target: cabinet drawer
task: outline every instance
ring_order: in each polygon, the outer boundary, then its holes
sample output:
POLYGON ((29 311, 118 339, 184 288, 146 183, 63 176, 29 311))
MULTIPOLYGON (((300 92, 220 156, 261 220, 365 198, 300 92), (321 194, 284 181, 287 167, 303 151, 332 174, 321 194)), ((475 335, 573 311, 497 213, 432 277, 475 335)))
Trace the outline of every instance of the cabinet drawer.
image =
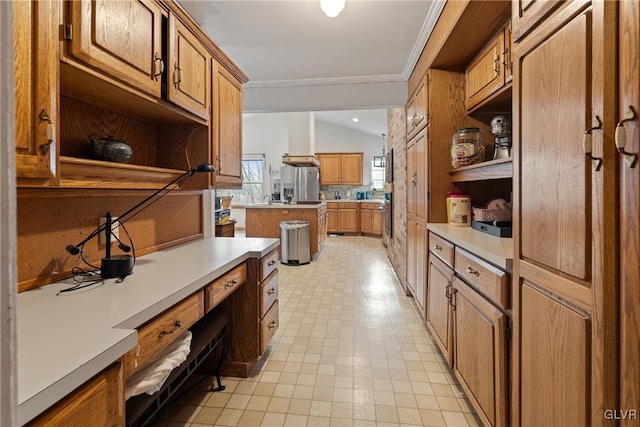
POLYGON ((469 253, 457 248, 455 250, 455 270, 458 275, 495 303, 504 309, 508 309, 508 284, 509 278, 507 273, 496 268, 469 253))
POLYGON ((338 204, 338 208, 341 209, 357 209, 358 207, 358 202, 341 202, 338 204))
POLYGON ((208 312, 222 301, 237 288, 245 283, 247 276, 246 264, 243 263, 222 276, 207 286, 204 291, 205 297, 205 313, 208 312))
POLYGON ((278 301, 276 300, 265 316, 261 319, 260 324, 260 354, 263 354, 270 341, 277 330, 279 325, 279 318, 278 301))
POLYGON ((429 251, 436 255, 448 265, 453 268, 454 262, 454 248, 453 244, 433 233, 429 231, 429 236, 428 240, 429 244, 429 251))
POLYGON ((204 300, 202 292, 197 292, 140 327, 138 330, 138 345, 128 352, 124 357, 124 375, 126 379, 133 373, 144 366, 156 354, 166 346, 175 340, 181 333, 189 328, 204 315, 204 300))
POLYGON ((260 274, 259 281, 261 282, 271 274, 271 273, 278 268, 279 256, 279 249, 276 249, 261 259, 260 270, 260 274))
POLYGON ((371 209, 373 210, 382 209, 383 205, 382 203, 363 202, 362 204, 361 202, 361 209, 371 209))
POLYGON ((278 298, 278 273, 274 271, 260 286, 260 307, 261 305, 260 317, 263 317, 272 305, 278 298))

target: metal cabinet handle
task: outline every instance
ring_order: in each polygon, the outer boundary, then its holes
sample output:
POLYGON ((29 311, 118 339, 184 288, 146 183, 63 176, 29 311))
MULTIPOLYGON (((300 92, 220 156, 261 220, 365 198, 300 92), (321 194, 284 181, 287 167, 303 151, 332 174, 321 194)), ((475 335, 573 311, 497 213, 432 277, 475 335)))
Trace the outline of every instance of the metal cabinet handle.
POLYGON ((474 276, 478 277, 480 273, 478 273, 480 272, 469 266, 466 270, 469 274, 476 275, 474 276))
POLYGON ((418 117, 417 113, 414 113, 411 120, 412 125, 414 128, 419 124, 420 120, 419 115, 418 117))
POLYGON ((235 279, 231 281, 226 283, 225 285, 225 289, 229 289, 235 286, 238 283, 235 279))
POLYGON ((273 321, 269 323, 268 328, 271 329, 275 328, 277 326, 277 322, 275 321, 273 321))
POLYGON ((176 63, 174 63, 174 68, 173 83, 177 88, 181 81, 181 70, 178 64, 176 63))
POLYGON ((624 116, 622 120, 618 122, 615 131, 615 140, 616 148, 619 153, 623 155, 625 161, 630 168, 634 168, 637 162, 637 153, 632 153, 625 151, 626 141, 626 130, 623 124, 636 118, 636 113, 634 108, 631 104, 626 111, 624 116))
POLYGON ((159 333, 158 338, 161 338, 165 336, 173 333, 180 328, 181 328, 181 322, 180 320, 176 320, 173 327, 172 328, 168 330, 164 330, 159 333))
POLYGON ((435 243, 434 249, 438 251, 441 251, 442 249, 442 247, 440 245, 436 244, 435 243))
POLYGON ((154 79, 157 81, 164 71, 164 63, 161 57, 158 52, 155 52, 154 59, 154 79))
POLYGON ((277 263, 276 262, 275 260, 274 260, 272 260, 268 262, 267 265, 267 266, 271 266, 277 263))
POLYGON ((276 291, 275 288, 272 288, 268 290, 267 293, 268 295, 272 295, 275 294, 276 291))
POLYGON ((496 77, 499 76, 500 72, 500 59, 498 54, 496 53, 494 57, 494 71, 496 75, 496 77))
POLYGON ((46 155, 49 151, 50 147, 54 140, 55 132, 55 124, 51 121, 47 111, 43 108, 39 114, 39 119, 47 122, 47 142, 39 146, 40 152, 41 150, 42 155, 46 155))
POLYGON ((455 295, 457 291, 453 286, 449 285, 450 289, 448 297, 448 304, 453 308, 451 309, 455 311, 456 307, 455 299, 455 295))
POLYGON ((597 162, 595 170, 599 171, 602 165, 602 158, 592 156, 592 137, 591 132, 594 130, 602 129, 602 123, 598 115, 594 117, 597 122, 598 123, 585 131, 583 137, 583 149, 586 156, 592 160, 597 162))

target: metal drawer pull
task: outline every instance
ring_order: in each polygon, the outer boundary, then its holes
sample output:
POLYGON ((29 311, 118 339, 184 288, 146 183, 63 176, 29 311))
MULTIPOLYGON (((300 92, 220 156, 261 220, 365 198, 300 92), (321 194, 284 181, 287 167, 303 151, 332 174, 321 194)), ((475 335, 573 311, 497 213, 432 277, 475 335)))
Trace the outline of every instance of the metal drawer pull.
POLYGON ((269 261, 267 264, 268 267, 269 265, 269 267, 277 263, 276 262, 275 260, 271 260, 273 261, 269 261))
POLYGON ((277 322, 275 321, 273 321, 269 323, 268 328, 271 329, 275 328, 277 326, 277 322))
POLYGON ((637 161, 637 153, 630 153, 625 151, 626 141, 626 130, 623 123, 634 120, 636 117, 636 113, 633 106, 630 105, 625 113, 625 115, 622 120, 618 122, 615 131, 615 143, 617 151, 624 156, 624 160, 630 168, 634 168, 637 161))
POLYGON ((165 336, 171 334, 181 327, 181 322, 180 320, 176 320, 174 325, 172 329, 168 330, 164 330, 159 333, 158 338, 161 338, 165 336))
POLYGON ((480 273, 476 270, 469 266, 466 270, 469 274, 476 275, 474 276, 478 277, 480 273))
POLYGON ((153 76, 156 81, 157 81, 164 71, 164 63, 158 52, 155 52, 154 59, 154 72, 153 76))
POLYGON ((592 137, 591 132, 594 130, 602 129, 602 123, 599 116, 595 116, 597 123, 596 125, 588 129, 584 132, 583 141, 583 149, 586 156, 592 160, 597 162, 595 170, 599 171, 602 165, 602 158, 592 156, 592 137))
POLYGON ((50 147, 53 142, 55 133, 55 125, 51 120, 46 110, 43 108, 39 114, 39 120, 47 122, 47 142, 38 146, 43 156, 49 152, 50 147))
POLYGON ((180 83, 181 83, 182 79, 181 69, 177 63, 174 63, 174 69, 173 82, 176 87, 177 88, 178 88, 180 83))
POLYGON ((268 295, 272 295, 275 294, 276 291, 275 288, 272 288, 268 290, 267 293, 268 295))
POLYGON ((238 283, 235 279, 230 282, 227 282, 225 286, 226 289, 229 289, 236 285, 238 283))
POLYGON ((441 251, 442 249, 442 247, 440 245, 436 244, 435 243, 434 249, 438 251, 441 251))

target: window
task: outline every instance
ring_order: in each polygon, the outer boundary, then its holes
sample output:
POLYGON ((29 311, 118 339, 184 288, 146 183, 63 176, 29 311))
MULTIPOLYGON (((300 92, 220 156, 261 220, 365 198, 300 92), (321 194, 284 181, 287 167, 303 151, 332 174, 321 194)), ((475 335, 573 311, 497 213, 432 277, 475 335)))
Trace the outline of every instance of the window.
POLYGON ((243 180, 242 189, 226 189, 216 190, 216 197, 229 196, 233 196, 232 204, 245 205, 259 203, 262 201, 263 180, 263 176, 265 160, 265 156, 261 154, 248 154, 243 157, 242 166, 243 180))
POLYGON ((386 174, 386 170, 385 166, 376 166, 375 160, 372 160, 371 167, 371 179, 374 190, 384 191, 385 186, 386 174))

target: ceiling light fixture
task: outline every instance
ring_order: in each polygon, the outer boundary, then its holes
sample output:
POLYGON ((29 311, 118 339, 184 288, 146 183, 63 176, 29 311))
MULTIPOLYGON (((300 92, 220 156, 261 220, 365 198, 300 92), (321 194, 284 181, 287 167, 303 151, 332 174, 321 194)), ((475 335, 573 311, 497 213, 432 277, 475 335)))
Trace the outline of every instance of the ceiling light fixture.
POLYGON ((358 123, 359 121, 360 120, 356 117, 353 117, 352 120, 353 122, 358 123))
POLYGON ((328 17, 337 17, 344 8, 345 4, 345 0, 320 0, 320 4, 321 8, 328 17))

